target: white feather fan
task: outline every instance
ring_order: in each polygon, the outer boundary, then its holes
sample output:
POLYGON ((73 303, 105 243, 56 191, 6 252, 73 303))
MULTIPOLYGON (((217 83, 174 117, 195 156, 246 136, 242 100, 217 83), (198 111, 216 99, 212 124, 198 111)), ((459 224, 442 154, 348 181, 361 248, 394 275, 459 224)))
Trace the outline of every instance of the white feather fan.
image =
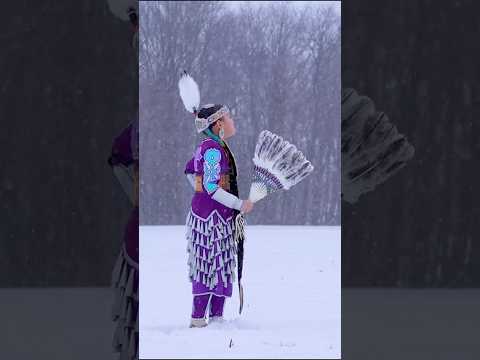
POLYGON ((251 201, 255 202, 265 197, 270 193, 283 189, 287 190, 291 187, 299 182, 312 172, 314 168, 301 152, 292 144, 285 140, 281 137, 267 130, 265 130, 260 133, 253 160, 254 164, 254 174, 249 197, 251 201))

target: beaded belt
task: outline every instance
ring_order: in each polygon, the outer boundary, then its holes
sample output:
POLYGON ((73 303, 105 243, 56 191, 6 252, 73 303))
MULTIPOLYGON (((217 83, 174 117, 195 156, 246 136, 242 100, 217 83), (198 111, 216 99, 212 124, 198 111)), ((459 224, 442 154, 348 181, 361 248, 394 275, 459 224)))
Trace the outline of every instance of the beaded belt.
MULTIPOLYGON (((219 186, 223 189, 227 191, 231 190, 230 189, 230 175, 228 174, 224 174, 220 176, 219 186)), ((203 177, 200 175, 196 175, 195 178, 195 191, 198 192, 203 192, 203 177)))

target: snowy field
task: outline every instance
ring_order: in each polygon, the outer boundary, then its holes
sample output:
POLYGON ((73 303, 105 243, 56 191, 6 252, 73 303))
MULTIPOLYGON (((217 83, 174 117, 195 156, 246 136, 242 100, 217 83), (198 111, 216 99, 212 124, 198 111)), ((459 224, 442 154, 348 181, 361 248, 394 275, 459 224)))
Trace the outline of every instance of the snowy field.
MULTIPOLYGON (((428 360, 478 360, 480 351, 478 336, 480 289, 418 289, 350 288, 342 290, 342 356, 346 359, 428 360)), ((0 331, 1 359, 24 360, 41 359, 96 360, 118 360, 111 347, 114 326, 111 320, 112 289, 105 288, 0 288, 0 313, 2 320, 0 331)))
POLYGON ((249 226, 246 231, 245 258, 242 282, 245 296, 242 315, 238 314, 238 288, 235 282, 233 296, 226 303, 224 315, 226 321, 222 324, 214 324, 198 329, 188 329, 192 304, 191 286, 187 278, 185 226, 140 226, 140 359, 167 358, 323 358, 338 359, 341 355, 341 276, 340 227, 298 226, 249 226))

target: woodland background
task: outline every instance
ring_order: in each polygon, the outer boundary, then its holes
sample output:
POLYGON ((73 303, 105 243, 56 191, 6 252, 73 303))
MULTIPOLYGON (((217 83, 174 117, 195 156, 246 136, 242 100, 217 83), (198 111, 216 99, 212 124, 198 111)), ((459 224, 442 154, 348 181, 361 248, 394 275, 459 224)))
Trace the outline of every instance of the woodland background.
POLYGON ((238 134, 229 141, 238 163, 240 196, 246 198, 249 191, 253 154, 258 135, 263 128, 277 133, 300 148, 315 167, 314 173, 288 192, 274 194, 259 203, 248 220, 250 224, 340 225, 340 219, 340 21, 340 3, 316 3, 300 6, 286 2, 257 3, 234 6, 225 2, 144 2, 140 3, 140 41, 139 54, 141 193, 140 224, 183 224, 192 196, 192 190, 183 173, 186 163, 191 157, 200 138, 196 134, 192 115, 185 110, 179 96, 177 83, 182 70, 186 69, 199 84, 202 104, 211 103, 227 104, 232 110, 238 134))

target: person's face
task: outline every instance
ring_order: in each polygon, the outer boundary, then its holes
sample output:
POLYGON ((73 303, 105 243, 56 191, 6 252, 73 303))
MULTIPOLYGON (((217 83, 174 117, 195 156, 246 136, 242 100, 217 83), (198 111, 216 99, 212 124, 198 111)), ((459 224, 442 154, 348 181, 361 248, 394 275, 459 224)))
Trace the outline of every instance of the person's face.
POLYGON ((233 119, 231 118, 230 114, 224 115, 221 121, 224 131, 224 138, 227 139, 235 135, 236 131, 233 119))

